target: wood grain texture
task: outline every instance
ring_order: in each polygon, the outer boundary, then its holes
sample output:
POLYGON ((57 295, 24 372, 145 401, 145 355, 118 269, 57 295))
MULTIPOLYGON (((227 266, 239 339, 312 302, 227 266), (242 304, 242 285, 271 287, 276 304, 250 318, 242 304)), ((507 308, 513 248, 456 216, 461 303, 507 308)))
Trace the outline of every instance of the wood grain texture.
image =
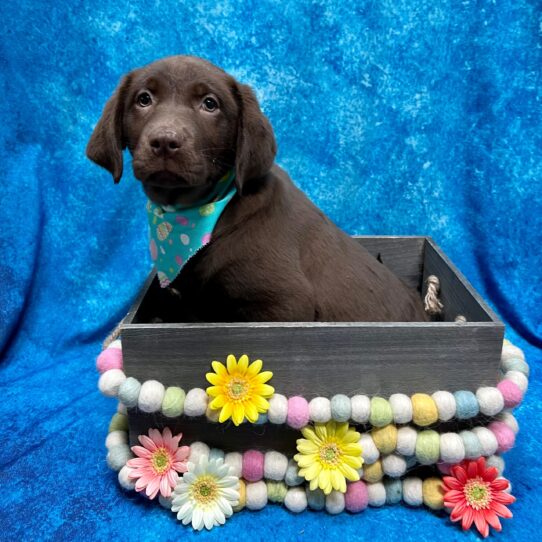
POLYGON ((426 290, 425 281, 429 275, 436 275, 440 281, 440 292, 439 296, 444 306, 444 321, 454 321, 457 315, 464 315, 468 322, 493 322, 497 325, 501 324, 498 318, 474 289, 467 280, 442 251, 432 240, 428 238, 424 253, 423 274, 424 294, 426 290))
POLYGON ((335 324, 305 325, 276 323, 253 325, 226 324, 212 327, 167 325, 152 327, 128 327, 122 332, 125 372, 141 381, 155 379, 167 385, 177 385, 187 389, 208 386, 204 376, 213 360, 225 361, 227 354, 248 354, 251 360, 261 358, 266 370, 274 371, 273 384, 277 391, 287 396, 302 395, 308 398, 344 393, 351 396, 357 393, 388 395, 395 393, 432 392, 441 389, 453 391, 462 389, 475 390, 481 385, 496 385, 498 373, 501 333, 491 324, 451 324, 440 323, 418 324, 335 324))
POLYGON ((128 411, 130 445, 138 444, 137 435, 147 434, 149 428, 157 428, 161 430, 166 426, 170 428, 174 434, 183 433, 181 444, 188 445, 196 441, 205 442, 208 446, 217 448, 226 452, 231 451, 237 451, 242 452, 249 449, 272 450, 291 455, 295 453, 296 440, 300 437, 300 432, 285 425, 277 425, 269 423, 264 425, 255 425, 244 423, 237 427, 231 421, 223 424, 210 422, 204 417, 187 417, 167 418, 160 414, 147 414, 132 408, 128 411))
POLYGON ((423 258, 424 249, 426 241, 426 237, 405 237, 387 236, 383 237, 367 236, 354 236, 353 238, 366 248, 374 257, 380 256, 382 263, 386 265, 393 273, 404 281, 409 286, 417 289, 421 289, 423 258))

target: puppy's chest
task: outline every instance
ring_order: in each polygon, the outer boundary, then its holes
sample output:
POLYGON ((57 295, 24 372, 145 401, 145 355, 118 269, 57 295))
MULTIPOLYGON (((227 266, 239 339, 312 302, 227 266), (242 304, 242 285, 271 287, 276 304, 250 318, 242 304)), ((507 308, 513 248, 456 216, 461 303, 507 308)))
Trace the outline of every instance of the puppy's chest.
POLYGON ((179 292, 180 296, 179 317, 187 321, 227 321, 233 319, 235 315, 235 300, 238 296, 235 277, 239 272, 235 263, 220 262, 223 258, 212 252, 221 249, 212 243, 198 251, 186 264, 171 286, 179 292))

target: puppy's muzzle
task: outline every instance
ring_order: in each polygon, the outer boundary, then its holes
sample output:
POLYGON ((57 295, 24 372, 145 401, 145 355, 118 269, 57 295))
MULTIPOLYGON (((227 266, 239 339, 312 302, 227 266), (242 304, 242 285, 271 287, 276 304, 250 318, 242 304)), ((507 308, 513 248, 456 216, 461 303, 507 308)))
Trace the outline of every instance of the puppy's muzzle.
POLYGON ((148 136, 148 144, 153 154, 157 157, 161 157, 165 158, 172 157, 177 153, 181 147, 183 142, 183 138, 177 131, 169 129, 158 129, 148 136))

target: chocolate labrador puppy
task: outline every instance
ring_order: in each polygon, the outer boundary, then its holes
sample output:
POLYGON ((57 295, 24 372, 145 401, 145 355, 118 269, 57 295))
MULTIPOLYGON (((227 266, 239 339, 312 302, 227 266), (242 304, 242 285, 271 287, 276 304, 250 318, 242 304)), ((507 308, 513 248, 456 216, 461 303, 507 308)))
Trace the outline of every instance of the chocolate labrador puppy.
POLYGON ((292 182, 286 173, 274 163, 276 145, 272 127, 261 111, 253 91, 217 67, 198 57, 175 56, 160 60, 126 75, 107 104, 87 146, 87 157, 111 172, 117 183, 123 172, 123 149, 128 148, 133 157, 133 171, 151 201, 163 206, 186 205, 201 200, 229 170, 234 170, 236 192, 223 211, 213 231, 212 241, 190 258, 169 287, 178 301, 165 319, 174 321, 428 321, 419 293, 411 289, 355 241, 333 224, 292 182))

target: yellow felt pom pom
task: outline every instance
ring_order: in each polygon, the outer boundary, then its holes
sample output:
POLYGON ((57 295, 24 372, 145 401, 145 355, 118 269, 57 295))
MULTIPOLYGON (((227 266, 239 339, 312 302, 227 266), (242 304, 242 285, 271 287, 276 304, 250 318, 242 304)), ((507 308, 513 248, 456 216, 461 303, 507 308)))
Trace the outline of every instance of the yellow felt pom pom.
POLYGON ((385 426, 380 428, 374 428, 371 433, 374 442, 376 446, 381 453, 385 455, 389 454, 395 451, 397 444, 397 430, 396 426, 392 424, 389 424, 385 426))
POLYGON ((363 470, 363 478, 366 482, 371 483, 375 483, 381 480, 383 476, 383 471, 381 461, 377 459, 377 461, 370 465, 365 464, 363 470))
POLYGON ((239 483, 239 501, 237 505, 233 507, 233 512, 237 512, 241 510, 245 507, 246 503, 246 483, 242 480, 240 478, 239 483))
POLYGON ((423 427, 428 426, 438 421, 438 410, 435 402, 432 397, 426 394, 418 393, 411 397, 413 417, 413 422, 417 425, 423 427))
POLYGON ((441 479, 436 477, 431 477, 424 480, 422 486, 423 501, 425 505, 434 510, 438 510, 442 508, 444 504, 444 496, 443 483, 441 479))

